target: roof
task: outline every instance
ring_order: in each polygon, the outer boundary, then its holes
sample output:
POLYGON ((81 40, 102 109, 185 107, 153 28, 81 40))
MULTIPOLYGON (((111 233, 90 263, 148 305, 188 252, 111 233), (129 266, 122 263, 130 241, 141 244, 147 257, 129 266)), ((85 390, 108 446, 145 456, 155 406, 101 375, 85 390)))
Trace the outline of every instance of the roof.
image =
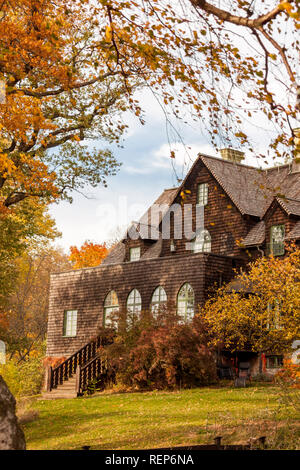
POLYGON ((200 156, 201 159, 240 211, 241 213, 259 217, 262 217, 276 196, 283 197, 286 199, 300 199, 300 178, 299 174, 290 174, 290 165, 284 165, 267 169, 261 169, 220 159, 220 158, 205 156, 200 156))
POLYGON ((299 239, 300 237, 300 221, 296 223, 296 224, 293 228, 285 237, 286 240, 297 239, 299 239))
POLYGON ((123 239, 125 239, 129 237, 134 239, 138 238, 158 241, 159 237, 159 226, 162 219, 167 212, 170 206, 173 202, 179 188, 171 188, 169 189, 165 189, 163 192, 155 201, 143 215, 138 222, 132 222, 127 231, 123 239), (136 235, 138 232, 138 237, 136 235))
POLYGON ((161 221, 167 212, 170 206, 173 202, 178 192, 178 188, 171 188, 169 189, 165 189, 163 192, 155 201, 141 218, 138 222, 148 225, 153 226, 158 228, 161 221))
MULTIPOLYGON (((165 189, 162 193, 143 215, 138 222, 133 222, 127 230, 127 234, 138 232, 138 238, 155 241, 154 246, 148 249, 150 258, 160 256, 160 242, 159 225, 185 184, 187 179, 197 164, 201 160, 233 202, 241 213, 262 218, 275 198, 284 210, 289 214, 300 216, 300 173, 291 173, 291 165, 289 164, 266 169, 262 169, 202 154, 197 158, 181 185, 176 188, 165 189)), ((262 220, 252 228, 243 241, 245 246, 255 246, 263 243, 265 236, 265 227, 262 220)), ((120 263, 124 261, 125 253, 124 243, 120 242, 109 254, 103 263, 108 264, 120 263)), ((300 222, 293 229, 285 238, 300 238, 300 222)))
POLYGON ((119 242, 113 247, 107 256, 102 262, 101 264, 105 265, 110 264, 118 264, 123 262, 125 257, 125 247, 123 243, 119 242))
POLYGON ((247 235, 242 242, 244 246, 248 247, 250 246, 254 246, 261 245, 265 240, 265 223, 264 221, 260 221, 249 231, 247 235))
POLYGON ((153 225, 144 224, 140 222, 132 222, 132 224, 127 231, 127 235, 126 239, 129 235, 129 238, 134 239, 140 238, 144 240, 150 240, 157 241, 160 236, 159 228, 153 225))
POLYGON ((298 200, 299 199, 284 198, 278 197, 276 198, 278 202, 288 215, 295 215, 300 216, 300 199, 298 200))

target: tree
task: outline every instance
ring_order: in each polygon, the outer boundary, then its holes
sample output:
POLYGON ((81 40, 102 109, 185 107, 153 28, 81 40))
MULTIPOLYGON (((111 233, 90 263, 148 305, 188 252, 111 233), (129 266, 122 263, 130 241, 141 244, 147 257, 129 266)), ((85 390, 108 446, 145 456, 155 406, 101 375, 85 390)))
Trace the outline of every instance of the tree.
POLYGON ((73 269, 79 269, 87 267, 99 266, 108 253, 108 250, 105 244, 101 245, 102 244, 96 244, 89 241, 85 241, 79 249, 75 246, 70 246, 70 251, 69 260, 71 261, 73 269))
POLYGON ((209 3, 203 0, 183 0, 174 4, 166 0, 124 1, 120 3, 114 0, 108 1, 98 1, 98 15, 102 18, 106 15, 106 40, 110 43, 109 60, 122 74, 128 84, 136 73, 145 85, 149 87, 162 104, 169 105, 176 116, 186 117, 187 111, 197 121, 202 120, 209 129, 213 141, 216 145, 220 143, 237 143, 252 150, 251 141, 245 122, 251 121, 255 125, 258 118, 264 117, 264 124, 271 120, 274 127, 270 141, 275 154, 283 158, 281 143, 291 148, 292 138, 291 129, 295 124, 297 108, 296 96, 299 91, 297 76, 299 39, 296 32, 299 27, 299 8, 295 0, 279 2, 259 1, 248 3, 240 0, 209 3))
POLYGON ((84 139, 99 139, 118 142, 126 126, 117 117, 129 107, 143 120, 140 105, 133 94, 139 86, 148 87, 163 105, 168 119, 170 111, 184 119, 187 114, 194 120, 207 126, 214 144, 236 144, 254 150, 245 123, 249 120, 256 125, 258 118, 265 116, 261 124, 271 121, 274 127, 270 140, 272 148, 281 159, 288 154, 283 152, 281 144, 291 147, 291 132, 296 116, 296 83, 299 13, 296 0, 285 2, 249 2, 224 0, 218 7, 203 0, 182 0, 174 5, 166 0, 139 0, 131 1, 101 0, 97 2, 74 0, 14 0, 1 2, 2 16, 0 20, 0 79, 5 83, 6 103, 0 105, 1 147, 0 158, 0 184, 2 205, 8 207, 32 195, 52 200, 61 197, 69 198, 71 189, 82 189, 87 183, 93 186, 106 181, 107 176, 116 172, 118 165, 109 150, 92 151, 83 143, 84 139))
POLYGON ((26 251, 19 257, 15 261, 15 265, 16 277, 13 291, 8 298, 4 308, 2 308, 2 315, 6 322, 2 332, 8 344, 8 351, 11 357, 17 354, 18 360, 24 360, 37 348, 39 344, 45 340, 47 329, 47 320, 49 295, 50 273, 65 270, 71 268, 66 255, 62 251, 62 250, 39 244, 39 245, 26 251))
POLYGON ((106 56, 108 45, 99 35, 100 25, 90 2, 62 0, 58 1, 43 0, 1 1, 0 28, 0 82, 4 84, 5 94, 0 101, 0 165, 0 203, 5 207, 9 207, 31 196, 42 198, 48 202, 60 197, 70 198, 69 190, 80 189, 87 184, 95 186, 101 183, 106 184, 106 177, 115 173, 119 165, 109 150, 90 149, 81 142, 85 139, 94 139, 118 142, 125 126, 118 117, 126 108, 123 98, 127 91, 117 78, 118 71, 111 69, 106 56))
POLYGON ((15 288, 18 271, 16 263, 16 259, 22 255, 26 250, 33 249, 38 246, 42 246, 60 235, 55 226, 55 222, 49 215, 48 210, 46 205, 35 199, 25 199, 18 204, 14 209, 4 208, 0 213, 0 306, 5 304, 8 296, 15 288))
POLYGON ((211 333, 211 341, 214 346, 224 347, 232 351, 240 350, 251 347, 253 351, 260 351, 277 353, 290 352, 293 341, 299 338, 300 330, 300 249, 295 247, 284 259, 271 256, 261 258, 250 264, 249 272, 240 274, 237 279, 242 288, 240 292, 235 291, 225 286, 221 287, 207 302, 200 313, 204 318, 208 329, 211 333))

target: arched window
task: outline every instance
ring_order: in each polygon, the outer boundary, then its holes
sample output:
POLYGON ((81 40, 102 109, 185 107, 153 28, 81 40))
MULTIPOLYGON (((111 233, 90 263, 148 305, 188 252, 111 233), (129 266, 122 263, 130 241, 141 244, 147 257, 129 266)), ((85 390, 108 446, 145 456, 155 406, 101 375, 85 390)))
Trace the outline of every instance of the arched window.
POLYGON ((177 313, 182 319, 182 321, 189 321, 193 318, 194 314, 194 291, 191 285, 187 283, 185 283, 181 288, 178 293, 177 300, 177 313))
POLYGON ((137 289, 133 289, 128 296, 127 301, 127 313, 132 314, 134 314, 135 317, 139 318, 141 310, 142 305, 141 296, 138 290, 137 289))
POLYGON ((113 315, 119 311, 119 307, 118 298, 116 292, 112 289, 107 295, 104 302, 103 328, 104 327, 114 327, 115 325, 116 320, 113 315))
POLYGON ((166 307, 167 300, 167 296, 165 291, 163 287, 162 286, 158 286, 154 291, 151 300, 151 311, 153 314, 157 314, 161 309, 166 307))
POLYGON ((210 252, 211 250, 211 237, 208 231, 208 230, 205 230, 205 229, 198 233, 194 241, 194 253, 203 252, 210 252))

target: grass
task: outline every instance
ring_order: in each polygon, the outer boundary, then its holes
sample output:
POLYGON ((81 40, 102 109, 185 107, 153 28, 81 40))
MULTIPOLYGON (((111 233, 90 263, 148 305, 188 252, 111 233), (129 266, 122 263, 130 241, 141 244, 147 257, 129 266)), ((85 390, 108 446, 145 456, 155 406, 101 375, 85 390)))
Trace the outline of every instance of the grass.
POLYGON ((245 443, 251 438, 255 438, 266 434, 269 445, 276 448, 299 448, 299 416, 292 407, 279 405, 279 389, 271 385, 259 385, 243 389, 207 387, 196 389, 169 392, 121 393, 111 394, 103 393, 98 396, 65 400, 37 401, 31 406, 38 415, 36 419, 23 425, 28 449, 78 449, 85 444, 95 449, 139 449, 212 443, 214 436, 222 434, 224 443, 245 443))

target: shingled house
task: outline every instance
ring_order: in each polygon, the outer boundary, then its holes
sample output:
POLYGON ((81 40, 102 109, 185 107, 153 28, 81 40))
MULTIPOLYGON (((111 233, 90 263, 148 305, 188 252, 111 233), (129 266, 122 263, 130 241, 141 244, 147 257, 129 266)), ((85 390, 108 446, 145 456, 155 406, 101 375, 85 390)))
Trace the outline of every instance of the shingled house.
POLYGON ((110 325, 110 314, 118 309, 139 314, 149 308, 153 309, 166 304, 180 315, 183 321, 188 321, 197 311, 199 304, 203 303, 210 287, 232 280, 236 268, 245 267, 249 260, 272 252, 276 256, 284 256, 285 242, 289 240, 300 240, 300 166, 296 162, 263 170, 242 164, 243 153, 230 149, 222 149, 222 159, 200 154, 179 188, 165 189, 141 220, 132 224, 123 240, 117 244, 100 266, 55 274, 51 274, 51 283, 47 343, 47 355, 53 357, 78 357, 77 351, 84 349, 99 327, 110 325), (188 207, 191 215, 188 219, 194 238, 188 240, 183 236, 178 236, 178 224, 183 226, 184 207, 188 207), (202 209, 203 225, 199 232, 196 228, 196 211, 202 209), (170 232, 165 236, 166 226, 170 232))

